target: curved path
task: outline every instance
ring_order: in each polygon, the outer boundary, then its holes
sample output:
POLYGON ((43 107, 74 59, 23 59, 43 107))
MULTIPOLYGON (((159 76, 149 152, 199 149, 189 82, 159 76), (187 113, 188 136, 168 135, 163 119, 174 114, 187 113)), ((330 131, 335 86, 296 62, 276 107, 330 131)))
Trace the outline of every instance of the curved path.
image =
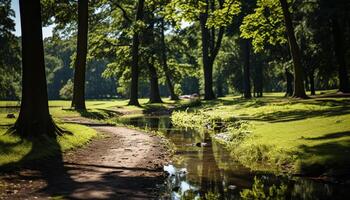
POLYGON ((5 185, 6 191, 0 194, 0 199, 49 199, 53 197, 56 199, 156 199, 159 186, 163 180, 162 166, 166 163, 169 156, 163 142, 159 137, 138 131, 122 127, 104 126, 94 126, 94 128, 104 136, 94 140, 85 147, 65 154, 60 158, 56 158, 43 163, 35 163, 28 169, 21 170, 18 174, 6 175, 1 182, 5 185))

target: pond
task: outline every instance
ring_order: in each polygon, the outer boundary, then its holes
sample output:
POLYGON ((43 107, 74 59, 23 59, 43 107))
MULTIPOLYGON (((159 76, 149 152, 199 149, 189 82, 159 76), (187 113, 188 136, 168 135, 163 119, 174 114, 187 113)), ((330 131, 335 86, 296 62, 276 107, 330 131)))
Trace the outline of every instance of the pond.
POLYGON ((162 132, 165 136, 173 142, 176 148, 175 157, 172 164, 164 167, 168 177, 162 187, 163 189, 159 199, 171 199, 175 200, 180 199, 350 199, 349 188, 350 184, 330 183, 297 177, 289 177, 280 175, 266 174, 252 171, 233 159, 228 151, 219 144, 212 140, 208 133, 185 128, 173 127, 169 116, 148 116, 128 119, 117 119, 119 123, 162 132))

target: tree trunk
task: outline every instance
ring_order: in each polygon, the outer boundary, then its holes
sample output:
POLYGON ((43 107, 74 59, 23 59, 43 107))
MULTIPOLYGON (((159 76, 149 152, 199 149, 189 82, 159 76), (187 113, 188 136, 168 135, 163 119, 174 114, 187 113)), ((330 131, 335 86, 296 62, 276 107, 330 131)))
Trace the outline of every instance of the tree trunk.
POLYGON ((256 97, 263 97, 263 69, 261 65, 261 63, 257 63, 256 72, 256 97))
POLYGON ((41 7, 40 0, 35 0, 31 1, 25 0, 19 0, 20 8, 21 25, 22 35, 22 98, 19 116, 14 126, 8 131, 14 132, 24 137, 28 137, 42 135, 48 135, 53 134, 60 130, 55 125, 49 113, 48 104, 47 85, 46 81, 42 35, 41 7))
POLYGON ((85 102, 85 79, 86 67, 86 63, 88 36, 88 0, 78 0, 78 28, 77 49, 77 53, 75 65, 74 80, 73 94, 72 107, 75 109, 86 109, 85 102))
POLYGON ((307 98, 305 91, 303 80, 303 71, 300 53, 299 47, 296 41, 294 30, 291 17, 289 10, 288 4, 286 0, 280 0, 281 5, 284 17, 287 33, 289 43, 290 51, 292 56, 294 67, 294 90, 293 97, 298 98, 307 98))
POLYGON ((202 58, 203 62, 204 78, 204 83, 205 95, 204 99, 207 100, 211 100, 216 98, 214 93, 213 90, 212 76, 213 70, 213 60, 210 58, 209 53, 209 40, 210 40, 208 27, 207 29, 206 25, 207 17, 207 13, 201 13, 200 17, 200 21, 202 40, 202 58))
MULTIPOLYGON (((138 88, 139 68, 139 43, 140 45, 139 36, 139 31, 135 29, 132 40, 132 47, 131 51, 132 55, 131 74, 131 80, 130 95, 130 99, 128 105, 133 105, 140 106, 138 99, 138 88)), ((136 17, 136 21, 141 20, 143 20, 144 8, 144 0, 139 0, 138 3, 136 17)))
POLYGON ((293 96, 293 81, 294 77, 293 76, 287 69, 285 69, 286 83, 287 85, 286 92, 285 96, 288 97, 293 96))
POLYGON ((152 103, 162 103, 162 102, 159 91, 158 78, 156 68, 155 69, 153 58, 152 61, 149 63, 148 63, 150 79, 150 98, 149 102, 152 103))
POLYGON ((166 83, 168 87, 170 94, 171 101, 172 100, 179 100, 178 96, 175 94, 174 87, 172 83, 172 77, 169 69, 167 63, 167 52, 164 33, 165 32, 164 27, 164 19, 162 19, 161 24, 161 42, 162 50, 161 54, 162 58, 162 65, 165 75, 166 79, 166 83))
POLYGON ((339 22, 338 18, 335 13, 332 18, 332 30, 334 41, 334 50, 338 65, 339 88, 339 91, 344 93, 348 93, 350 92, 350 88, 348 76, 346 61, 345 57, 344 36, 343 29, 342 31, 339 22))
POLYGON ((223 97, 224 95, 224 82, 222 74, 222 72, 220 72, 219 71, 218 76, 216 80, 216 91, 217 97, 223 97))
POLYGON ((244 57, 244 67, 243 71, 244 75, 244 98, 248 99, 252 97, 251 95, 251 91, 250 74, 250 44, 249 40, 245 40, 243 41, 244 57))
POLYGON ((312 70, 309 75, 310 89, 311 95, 315 95, 315 85, 314 82, 315 84, 314 79, 314 70, 312 70))

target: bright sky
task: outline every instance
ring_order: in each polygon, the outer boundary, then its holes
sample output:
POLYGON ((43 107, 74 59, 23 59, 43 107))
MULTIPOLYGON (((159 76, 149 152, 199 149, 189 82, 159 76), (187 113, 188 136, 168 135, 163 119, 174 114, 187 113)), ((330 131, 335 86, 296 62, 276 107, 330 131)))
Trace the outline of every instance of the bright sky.
MULTIPOLYGON (((11 5, 12 8, 15 12, 15 25, 16 23, 15 30, 15 34, 16 36, 20 36, 21 34, 20 17, 19 8, 19 0, 12 0, 11 5)), ((43 27, 43 36, 44 38, 52 36, 52 33, 53 25, 48 27, 43 27)))

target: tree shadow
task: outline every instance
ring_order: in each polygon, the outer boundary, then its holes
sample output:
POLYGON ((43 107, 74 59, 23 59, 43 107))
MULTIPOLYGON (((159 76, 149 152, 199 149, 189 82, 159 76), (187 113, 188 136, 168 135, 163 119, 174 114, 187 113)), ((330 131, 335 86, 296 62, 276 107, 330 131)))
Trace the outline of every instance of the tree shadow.
MULTIPOLYGON (((344 139, 342 140, 332 141, 311 146, 303 145, 298 147, 300 153, 299 157, 301 161, 298 166, 302 174, 310 176, 317 176, 325 174, 339 178, 350 178, 350 159, 349 155, 350 151, 350 139, 344 139)), ((329 134, 323 137, 313 138, 303 138, 303 140, 314 140, 335 139, 343 137, 348 137, 350 134, 349 132, 341 132, 329 134)))
POLYGON ((320 140, 335 139, 343 137, 349 137, 350 135, 350 131, 345 131, 343 132, 333 133, 327 134, 323 136, 310 138, 305 138, 305 140, 320 140))
MULTIPOLYGON (((26 186, 23 181, 21 187, 28 187, 29 194, 20 194, 19 198, 28 197, 27 195, 44 196, 55 197, 65 199, 156 199, 158 194, 156 189, 158 184, 161 184, 163 180, 158 176, 149 176, 146 174, 155 173, 159 174, 159 171, 147 168, 131 167, 132 168, 102 165, 98 163, 88 164, 80 163, 78 159, 73 162, 66 162, 64 158, 57 138, 53 137, 28 138, 32 145, 30 152, 19 161, 8 164, 0 167, 1 171, 9 175, 16 175, 14 176, 5 176, 4 180, 11 182, 15 176, 19 180, 45 182, 42 186, 33 188, 38 190, 33 192, 31 186, 26 186), (48 148, 51 150, 48 156, 43 157, 42 154, 48 148), (133 171, 132 175, 126 172, 133 171)), ((6 145, 0 144, 1 148, 5 148, 8 152, 12 145, 16 145, 11 143, 6 145)), ((14 198, 14 196, 9 196, 9 198, 14 198)))

